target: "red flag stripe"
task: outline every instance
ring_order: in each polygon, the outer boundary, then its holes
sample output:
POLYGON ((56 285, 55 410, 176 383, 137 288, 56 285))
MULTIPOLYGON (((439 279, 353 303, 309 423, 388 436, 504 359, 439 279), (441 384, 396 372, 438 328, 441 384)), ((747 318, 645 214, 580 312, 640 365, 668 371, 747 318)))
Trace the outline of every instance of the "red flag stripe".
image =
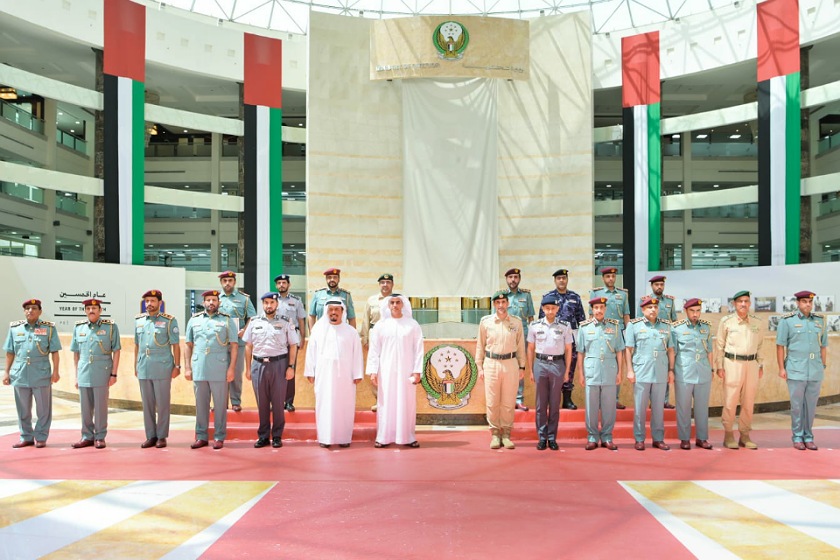
POLYGON ((784 76, 800 71, 799 0, 768 0, 757 5, 757 26, 758 30, 757 57, 757 78, 759 82, 765 81, 775 77, 784 76))
POLYGON ((104 4, 104 73, 114 76, 129 78, 138 82, 145 82, 146 6, 127 0, 106 0, 104 4))
POLYGON ((244 33, 244 104, 259 106, 266 106, 270 108, 282 108, 282 44, 280 40, 247 33, 244 33))
POLYGON ((660 102, 660 68, 659 31, 622 38, 622 99, 623 107, 627 108, 640 105, 648 105, 660 102))

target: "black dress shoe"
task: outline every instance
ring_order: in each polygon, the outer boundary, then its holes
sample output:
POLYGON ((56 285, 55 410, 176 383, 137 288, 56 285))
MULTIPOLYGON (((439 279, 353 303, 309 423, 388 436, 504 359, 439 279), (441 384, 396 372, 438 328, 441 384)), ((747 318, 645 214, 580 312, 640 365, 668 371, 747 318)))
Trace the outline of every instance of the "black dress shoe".
POLYGON ((537 447, 536 445, 537 450, 545 450, 547 446, 547 441, 544 439, 540 439, 538 442, 537 447))
POLYGON ((549 448, 554 451, 556 451, 560 448, 555 440, 549 440, 548 443, 549 448))
POLYGON ((197 449, 208 446, 208 441, 206 440, 202 440, 198 439, 192 444, 190 445, 191 449, 197 449))
POLYGON ((695 440, 695 446, 699 448, 706 449, 708 450, 713 448, 712 444, 706 440, 695 440))
POLYGON ((619 449, 618 448, 616 444, 615 444, 611 441, 602 441, 601 443, 601 447, 606 448, 611 451, 615 451, 619 449))
POLYGON ((342 443, 344 444, 339 444, 339 447, 342 448, 349 448, 351 444, 349 443, 342 443))
POLYGON ((819 449, 818 448, 814 442, 810 441, 808 442, 804 442, 805 447, 807 450, 811 450, 815 451, 819 449))
POLYGON ((274 437, 272 443, 272 447, 275 448, 281 448, 283 445, 282 441, 280 437, 274 437))
POLYGON ((665 409, 675 409, 675 405, 674 405, 670 403, 665 403, 664 406, 665 409))
POLYGON ((35 447, 38 448, 42 448, 46 447, 46 441, 36 441, 35 443, 35 447))
POLYGON ((320 447, 322 448, 329 449, 331 445, 332 444, 319 443, 320 447))
POLYGON ((654 441, 652 444, 653 447, 662 450, 666 451, 670 449, 670 446, 663 441, 654 441))
POLYGON ((640 451, 644 451, 645 449, 645 443, 642 441, 637 441, 634 446, 635 449, 640 451))
POLYGON ((89 447, 94 445, 94 444, 93 440, 85 439, 81 439, 81 440, 77 442, 72 444, 71 447, 75 449, 89 447))
POLYGON ((154 446, 159 449, 167 447, 167 442, 166 438, 159 438, 154 446))
POLYGON ((33 446, 35 445, 34 441, 30 440, 21 440, 11 446, 14 448, 21 448, 29 446, 33 446))
POLYGON ((616 404, 616 409, 618 410, 622 410, 626 409, 626 406, 617 401, 616 404))
POLYGON ((681 440, 680 445, 680 449, 686 450, 690 450, 691 448, 690 441, 688 440, 681 440))
POLYGON ((103 449, 106 447, 106 443, 104 439, 99 439, 101 440, 95 440, 94 445, 96 449, 103 449))
POLYGON ((793 448, 797 450, 803 451, 806 450, 804 442, 800 442, 798 441, 793 443, 793 448))
POLYGON ((521 410, 526 412, 530 409, 527 406, 522 403, 516 403, 515 408, 516 409, 521 410))
POLYGON ((154 437, 148 439, 142 443, 140 447, 144 449, 152 447, 156 445, 157 441, 158 441, 156 437, 154 437))
POLYGON ((285 408, 286 411, 293 412, 295 411, 295 406, 291 403, 286 403, 285 408))
POLYGON ((591 441, 586 443, 585 450, 589 451, 597 449, 599 443, 591 441))
POLYGON ((269 440, 265 438, 260 438, 254 443, 254 447, 257 448, 261 448, 269 445, 269 440))

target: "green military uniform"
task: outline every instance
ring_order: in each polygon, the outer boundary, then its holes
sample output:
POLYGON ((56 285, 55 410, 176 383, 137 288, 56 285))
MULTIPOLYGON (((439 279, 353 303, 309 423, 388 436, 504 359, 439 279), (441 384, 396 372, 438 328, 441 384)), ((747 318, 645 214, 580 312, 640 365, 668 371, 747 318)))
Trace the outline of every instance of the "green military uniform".
POLYGON ((779 322, 775 344, 786 348, 787 352, 784 362, 790 398, 792 437, 793 442, 814 442, 813 423, 825 367, 823 360, 822 350, 828 343, 825 317, 812 313, 807 316, 798 311, 784 316, 779 322))
POLYGON ((632 319, 625 330, 625 343, 627 348, 633 348, 632 365, 628 365, 628 375, 631 367, 635 375, 634 394, 634 435, 636 442, 644 442, 646 431, 646 415, 649 403, 651 410, 650 426, 653 442, 660 442, 664 441, 664 415, 665 389, 667 385, 669 368, 668 349, 673 347, 670 324, 658 319, 652 324, 645 318, 632 319))
POLYGON ((80 394, 80 404, 82 419, 82 440, 104 440, 107 433, 108 400, 110 378, 117 375, 113 370, 113 353, 121 348, 119 328, 112 320, 100 318, 95 324, 83 319, 75 323, 70 350, 79 355, 77 367, 77 383, 80 394))
POLYGON ((576 339, 577 352, 583 355, 583 374, 586 390, 586 424, 589 442, 598 443, 599 441, 606 443, 612 441, 616 415, 615 405, 618 370, 617 354, 625 349, 620 320, 606 318, 600 322, 593 318, 580 323, 576 339), (599 429, 599 412, 601 421, 599 429))
MULTIPOLYGON (((514 292, 509 289, 502 291, 509 301, 508 313, 517 317, 522 321, 523 327, 523 336, 527 340, 529 324, 529 318, 535 317, 535 311, 530 290, 519 288, 514 292)), ((516 400, 517 404, 522 405, 524 394, 524 379, 520 379, 518 386, 516 400)))
MULTIPOLYGON (((245 327, 248 320, 257 314, 249 295, 234 289, 230 295, 220 292, 219 297, 219 312, 229 316, 237 332, 245 327)), ((230 406, 241 406, 241 398, 243 382, 244 360, 244 348, 245 342, 237 336, 237 341, 239 349, 235 366, 234 379, 229 386, 230 406)), ((222 403, 217 403, 218 408, 222 403)))
POLYGON ((10 384, 14 387, 14 394, 21 440, 25 442, 46 442, 50 430, 52 415, 52 405, 51 386, 52 370, 50 362, 50 354, 59 351, 61 346, 54 322, 40 320, 30 323, 26 320, 11 322, 7 338, 4 345, 5 353, 14 355, 14 359, 8 372, 10 384), (32 403, 34 399, 38 418, 33 431, 32 420, 32 403))
MULTIPOLYGON (((677 321, 677 313, 675 299, 673 296, 667 295, 658 296, 652 293, 645 297, 655 298, 659 300, 658 315, 658 319, 665 321, 672 322, 677 321)), ((644 317, 640 306, 637 302, 636 315, 637 318, 644 317)))
POLYGON ((312 297, 309 307, 309 314, 319 320, 325 311, 326 303, 329 299, 338 297, 345 303, 346 309, 346 319, 355 319, 355 313, 352 298, 350 292, 342 288, 333 291, 328 288, 322 288, 315 291, 312 297))
POLYGON ((206 442, 208 438, 210 403, 211 395, 215 405, 214 424, 214 440, 225 441, 227 410, 222 404, 227 402, 228 385, 227 380, 227 371, 230 365, 230 344, 237 343, 238 335, 233 321, 227 314, 219 313, 211 315, 204 311, 192 316, 188 323, 185 336, 186 342, 193 344, 191 366, 196 402, 196 439, 206 442))
POLYGON ((620 328, 624 330, 624 316, 630 314, 629 297, 626 289, 614 287, 611 291, 605 286, 590 290, 590 299, 603 298, 607 299, 606 305, 605 318, 618 321, 620 328))
POLYGON ((712 365, 709 360, 709 355, 712 351, 711 326, 709 322, 701 319, 695 324, 688 320, 682 320, 671 325, 672 344, 675 350, 675 389, 678 436, 681 441, 690 440, 692 408, 694 413, 696 432, 696 440, 704 441, 708 440, 708 407, 712 377, 712 365))
POLYGON ((179 344, 179 330, 177 320, 174 316, 159 312, 155 315, 144 313, 135 316, 135 344, 137 352, 136 372, 138 377, 143 408, 144 426, 147 439, 167 439, 169 431, 172 371, 175 365, 171 346, 179 344))

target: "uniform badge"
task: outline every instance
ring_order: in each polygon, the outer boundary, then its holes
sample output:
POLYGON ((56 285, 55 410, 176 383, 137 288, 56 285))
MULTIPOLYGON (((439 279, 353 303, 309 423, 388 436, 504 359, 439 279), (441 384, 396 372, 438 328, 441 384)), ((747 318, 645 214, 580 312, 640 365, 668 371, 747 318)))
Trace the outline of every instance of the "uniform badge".
POLYGON ((96 332, 97 335, 105 335, 106 333, 107 332, 103 329, 96 332))
POLYGON ((35 335, 47 335, 47 329, 43 328, 35 328, 33 332, 34 332, 35 335))
POLYGON ((421 383, 427 394, 429 405, 435 408, 445 410, 452 410, 462 408, 468 404, 471 392, 477 381, 477 367, 472 355, 462 347, 457 345, 444 344, 435 347, 425 354, 423 372, 421 383))

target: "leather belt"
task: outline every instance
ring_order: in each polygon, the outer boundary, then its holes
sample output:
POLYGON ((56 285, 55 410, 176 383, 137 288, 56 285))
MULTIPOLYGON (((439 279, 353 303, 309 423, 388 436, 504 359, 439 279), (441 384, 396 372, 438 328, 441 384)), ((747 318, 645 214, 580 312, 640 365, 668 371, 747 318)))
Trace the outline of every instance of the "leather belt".
POLYGON ((733 354, 728 352, 724 352, 724 356, 729 359, 737 361, 753 361, 757 359, 757 354, 747 355, 741 355, 733 354))
POLYGON ((536 359, 547 361, 558 361, 563 360, 564 356, 563 354, 559 355, 554 355, 540 354, 539 353, 535 354, 536 359))
POLYGON ((497 360, 506 360, 515 358, 516 354, 514 353, 502 354, 498 354, 487 352, 486 357, 497 360))
POLYGON ((280 355, 267 357, 254 357, 253 359, 259 362, 264 363, 278 361, 287 357, 288 353, 280 355))

